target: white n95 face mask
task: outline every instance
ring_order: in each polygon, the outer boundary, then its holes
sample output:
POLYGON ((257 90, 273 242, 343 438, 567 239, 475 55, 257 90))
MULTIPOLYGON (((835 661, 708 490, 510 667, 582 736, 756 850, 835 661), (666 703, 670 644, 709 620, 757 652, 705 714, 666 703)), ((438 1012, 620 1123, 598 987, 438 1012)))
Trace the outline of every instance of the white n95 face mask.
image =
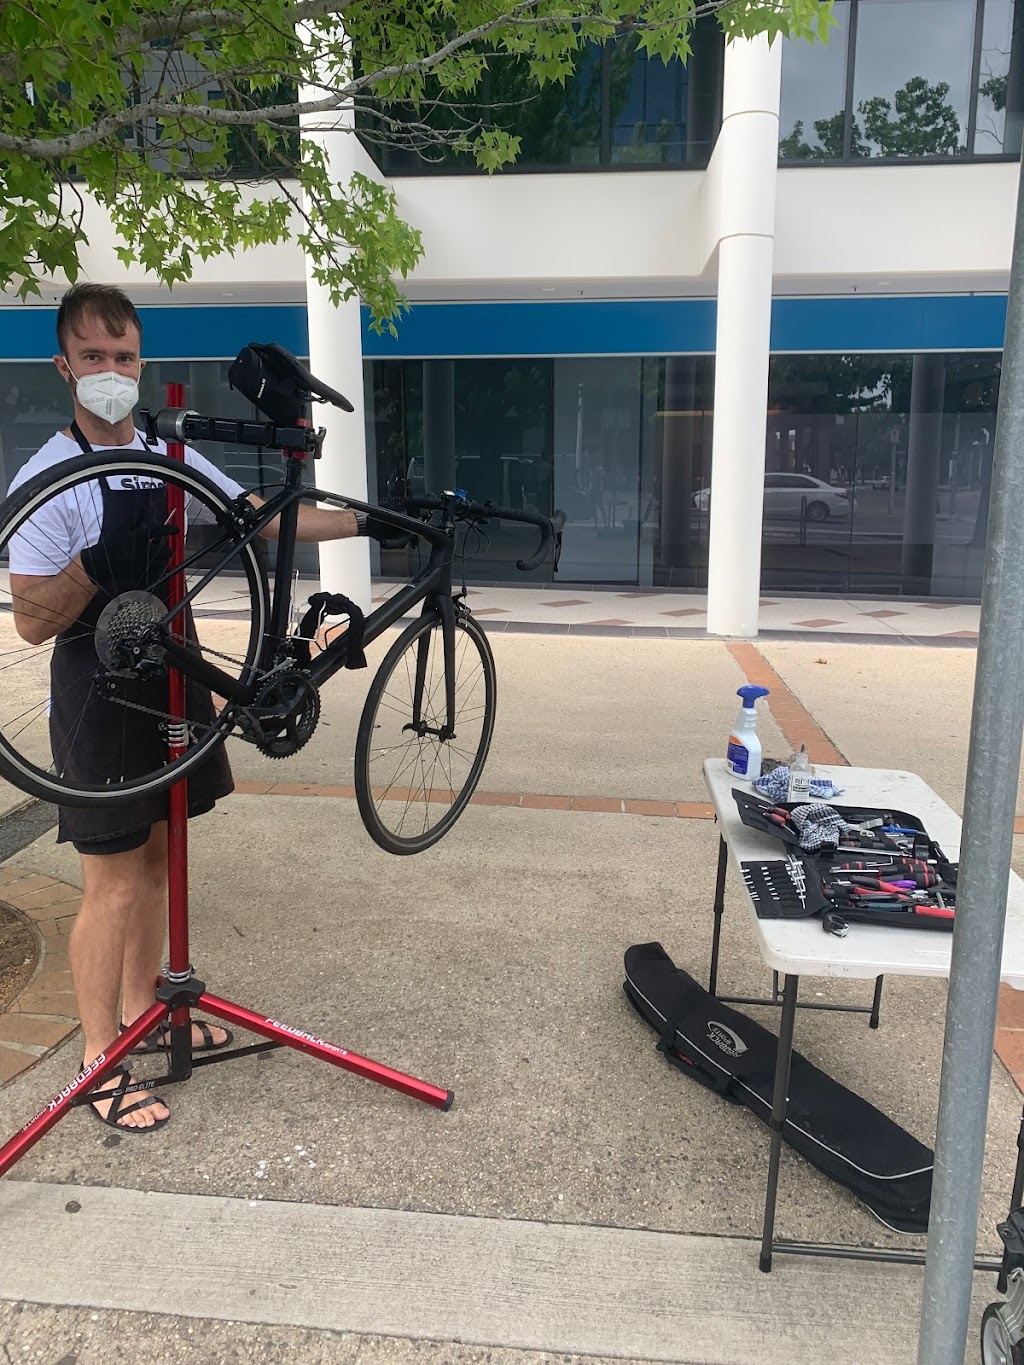
POLYGON ((76 378, 77 385, 76 392, 79 403, 88 411, 107 423, 115 425, 131 413, 139 400, 138 380, 115 372, 104 372, 76 378))

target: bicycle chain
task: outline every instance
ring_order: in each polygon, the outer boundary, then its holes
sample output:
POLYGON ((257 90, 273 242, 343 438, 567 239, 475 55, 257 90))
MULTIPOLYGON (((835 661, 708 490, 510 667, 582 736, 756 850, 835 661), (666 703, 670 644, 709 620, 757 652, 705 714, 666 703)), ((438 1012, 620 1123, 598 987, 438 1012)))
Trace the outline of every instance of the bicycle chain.
MULTIPOLYGON (((132 711, 141 711, 146 715, 155 715, 161 721, 180 721, 180 715, 172 715, 165 711, 157 711, 156 707, 145 706, 140 702, 132 702, 123 696, 108 696, 107 700, 132 711)), ((234 654, 224 654, 224 650, 216 650, 211 646, 203 646, 202 654, 209 654, 228 663, 239 663, 234 654)), ((187 721, 187 725, 191 728, 206 730, 218 729, 216 725, 210 725, 202 721, 187 721)), ((276 672, 276 668, 269 671, 276 672)))
MULTIPOLYGON (((168 713, 118 696, 112 696, 105 699, 115 704, 147 714, 155 716, 159 719, 174 723, 183 718, 172 716, 168 713)), ((202 653, 214 656, 225 661, 237 664, 238 658, 204 645, 202 653)), ((212 731, 218 727, 213 724, 185 720, 190 728, 212 731)), ((287 661, 283 661, 264 675, 264 681, 281 668, 287 666, 287 661)))

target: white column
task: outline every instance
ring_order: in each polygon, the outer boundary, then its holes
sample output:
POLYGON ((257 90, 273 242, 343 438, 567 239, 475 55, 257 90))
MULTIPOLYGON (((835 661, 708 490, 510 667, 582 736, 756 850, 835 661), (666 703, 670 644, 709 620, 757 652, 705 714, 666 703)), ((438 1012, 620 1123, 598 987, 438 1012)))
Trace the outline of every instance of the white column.
MULTIPOLYGON (((355 408, 351 414, 330 406, 315 404, 312 413, 314 424, 328 428, 322 456, 313 472, 317 485, 332 492, 367 501, 365 414, 360 309, 358 297, 333 305, 327 288, 315 280, 308 256, 306 260, 306 293, 309 339, 309 366, 312 373, 346 396, 355 408)), ((363 538, 321 543, 319 547, 321 589, 344 593, 367 612, 371 605, 369 543, 363 538)), ((342 131, 350 126, 351 113, 347 110, 335 115, 320 115, 308 120, 322 126, 336 117, 337 131, 306 134, 326 147, 333 181, 347 185, 357 164, 358 146, 354 132, 342 131)), ((323 92, 303 91, 304 97, 315 98, 323 92)))
POLYGON ((709 212, 719 214, 713 233, 718 253, 718 288, 707 627, 712 634, 753 638, 758 632, 763 494, 782 40, 770 43, 763 37, 729 43, 726 49, 722 128, 708 175, 709 212))

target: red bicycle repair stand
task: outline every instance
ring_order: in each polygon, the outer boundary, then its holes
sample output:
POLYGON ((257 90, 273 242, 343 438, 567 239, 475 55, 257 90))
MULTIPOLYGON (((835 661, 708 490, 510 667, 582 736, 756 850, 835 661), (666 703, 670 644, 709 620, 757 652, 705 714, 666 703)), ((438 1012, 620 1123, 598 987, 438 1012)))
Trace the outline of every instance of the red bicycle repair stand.
MULTIPOLYGON (((160 1085, 188 1080, 194 1068, 287 1046, 443 1110, 451 1108, 455 1094, 327 1042, 311 1034, 209 993, 190 963, 188 917, 187 778, 170 788, 168 820, 168 896, 169 962, 156 990, 156 1002, 57 1094, 37 1116, 0 1148, 0 1177, 76 1105, 89 1102, 90 1093, 107 1078, 148 1034, 167 1018, 170 1022, 169 1068, 166 1075, 132 1083, 125 1093, 151 1090, 160 1085), (193 1059, 191 1011, 197 1008, 230 1024, 264 1037, 267 1041, 193 1059)), ((168 490, 168 525, 180 531, 172 540, 172 568, 184 555, 184 493, 178 488, 168 490)), ((169 715, 185 719, 185 678, 173 668, 169 672, 169 715)), ((172 726, 169 735, 170 759, 177 758, 188 740, 184 725, 172 726)), ((184 385, 167 384, 167 406, 182 409, 186 403, 184 385)), ((175 606, 183 594, 180 573, 169 580, 168 606, 175 606)), ((168 455, 184 460, 184 446, 168 443, 168 455)))

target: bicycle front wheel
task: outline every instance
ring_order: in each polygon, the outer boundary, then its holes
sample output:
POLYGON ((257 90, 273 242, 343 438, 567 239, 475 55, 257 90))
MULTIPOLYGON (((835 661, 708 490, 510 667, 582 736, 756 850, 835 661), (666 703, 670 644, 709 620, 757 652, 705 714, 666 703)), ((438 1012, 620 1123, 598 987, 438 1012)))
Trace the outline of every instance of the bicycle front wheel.
POLYGON ((446 737, 447 712, 442 624, 439 617, 427 613, 406 628, 388 652, 370 687, 360 722, 355 753, 355 787, 359 811, 367 831, 380 847, 399 856, 418 853, 432 846, 452 827, 469 801, 481 775, 492 738, 496 703, 496 676, 492 653, 484 632, 471 617, 456 618, 455 639, 453 735, 446 737))

